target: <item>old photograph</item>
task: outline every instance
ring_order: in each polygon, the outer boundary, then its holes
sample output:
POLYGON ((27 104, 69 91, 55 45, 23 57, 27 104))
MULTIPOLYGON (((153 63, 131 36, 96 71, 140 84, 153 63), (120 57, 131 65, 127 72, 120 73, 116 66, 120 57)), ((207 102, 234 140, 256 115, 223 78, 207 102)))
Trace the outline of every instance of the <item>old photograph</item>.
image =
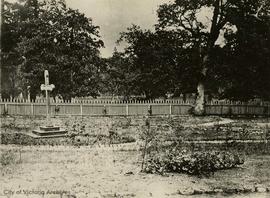
POLYGON ((270 198, 270 0, 1 0, 0 61, 0 198, 156 198, 270 198))

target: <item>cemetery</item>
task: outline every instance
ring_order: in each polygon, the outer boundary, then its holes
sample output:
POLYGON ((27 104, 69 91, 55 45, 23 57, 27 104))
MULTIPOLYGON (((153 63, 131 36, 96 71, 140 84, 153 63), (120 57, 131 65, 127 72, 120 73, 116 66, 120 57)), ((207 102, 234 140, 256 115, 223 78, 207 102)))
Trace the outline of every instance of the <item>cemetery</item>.
POLYGON ((264 197, 268 195, 270 174, 269 169, 270 134, 268 118, 229 118, 214 116, 195 117, 190 115, 174 116, 76 116, 72 115, 66 116, 54 116, 50 118, 50 124, 64 129, 68 132, 63 136, 46 138, 33 136, 33 131, 41 126, 46 126, 46 116, 13 116, 1 116, 1 164, 1 170, 3 178, 1 185, 8 189, 41 190, 45 191, 56 190, 65 191, 63 198, 69 194, 78 197, 162 197, 194 196, 207 197, 211 196, 220 197, 231 195, 242 197, 253 196, 264 197), (191 172, 186 172, 183 159, 189 163, 193 160, 194 166, 188 165, 191 172), (145 172, 141 171, 144 152, 146 152, 144 167, 145 172), (167 169, 175 163, 177 169, 167 169), (169 158, 171 165, 164 167, 169 158), (171 158, 173 153, 179 158, 171 158), (187 153, 176 154, 178 151, 187 153), (160 161, 163 155, 165 161, 160 161), (211 169, 213 165, 217 170, 211 169), (202 159, 207 160, 202 164, 202 159), (194 164, 200 164, 199 168, 194 164), (51 189, 51 183, 55 185, 51 189), (180 155, 186 158, 181 159, 180 155))
POLYGON ((15 192, 25 196, 86 197, 171 197, 192 196, 206 197, 210 196, 221 197, 231 195, 242 197, 251 196, 266 196, 270 190, 270 172, 268 168, 270 164, 269 152, 270 148, 269 107, 267 103, 261 104, 230 103, 226 102, 209 104, 209 115, 199 116, 191 115, 192 103, 186 103, 177 100, 132 102, 123 101, 101 102, 50 103, 49 93, 55 86, 49 84, 49 74, 46 69, 44 73, 45 84, 41 84, 41 90, 46 92, 46 100, 36 103, 29 101, 1 101, 2 108, 1 115, 1 170, 2 178, 1 185, 4 189, 1 195, 6 196, 13 196, 15 192), (86 107, 93 108, 88 110, 89 114, 83 113, 86 107), (54 111, 58 106, 65 111, 54 111), (43 110, 36 110, 38 104, 43 110), (98 107, 102 107, 100 111, 95 111, 98 107), (80 110, 76 112, 76 105, 80 110), (28 106, 32 110, 26 110, 28 106))
MULTIPOLYGON (((154 101, 136 104, 122 102, 104 103, 75 103, 66 105, 77 105, 83 110, 88 104, 95 108, 97 104, 103 107, 101 114, 91 115, 81 113, 75 114, 71 109, 63 114, 52 113, 53 109, 49 99, 49 93, 53 86, 49 87, 48 71, 44 71, 45 84, 40 87, 46 91, 46 100, 40 103, 45 109, 38 114, 34 113, 27 114, 21 110, 20 105, 33 106, 37 104, 29 101, 3 101, 4 109, 12 109, 7 105, 14 105, 13 111, 3 111, 1 117, 1 172, 2 176, 1 185, 5 189, 1 195, 10 196, 18 190, 22 195, 27 195, 72 197, 177 197, 181 196, 220 197, 231 195, 242 197, 251 196, 265 197, 270 190, 269 152, 270 148, 270 127, 269 116, 265 110, 269 109, 266 103, 264 108, 254 105, 250 108, 259 107, 247 114, 248 104, 228 104, 234 113, 217 115, 194 116, 189 110, 193 106, 176 101, 154 101), (123 106, 123 114, 111 113, 120 111, 113 109, 123 106), (132 105, 136 105, 136 114, 129 113, 132 105), (172 109, 178 106, 181 113, 176 115, 172 109)), ((212 104, 217 109, 222 108, 221 112, 226 112, 226 103, 222 103, 219 108, 212 104)))
MULTIPOLYGON (((270 191, 269 178, 269 165, 270 137, 269 118, 263 114, 243 117, 243 115, 229 115, 225 117, 214 115, 199 117, 191 115, 187 109, 183 114, 175 115, 172 110, 172 103, 166 102, 157 102, 132 104, 145 110, 132 115, 129 110, 123 111, 128 114, 109 114, 103 112, 99 115, 71 114, 53 114, 46 87, 42 84, 41 88, 46 91, 47 100, 41 103, 45 108, 45 114, 20 114, 21 110, 11 111, 1 115, 1 171, 3 178, 0 185, 4 187, 3 195, 10 195, 19 189, 23 195, 50 195, 51 190, 55 196, 70 197, 142 197, 185 196, 190 195, 207 197, 211 195, 215 196, 238 195, 243 197, 247 195, 265 196, 270 191), (160 107, 155 109, 154 105, 169 105, 169 111, 154 115, 160 107), (55 183, 52 189, 50 183, 55 183), (180 187, 174 183, 181 183, 180 187), (254 168, 260 170, 254 172, 254 168), (28 169, 32 169, 29 174, 28 169), (129 181, 133 181, 130 185, 129 181)), ((18 105, 15 109, 22 104, 33 106, 30 102, 4 103, 4 108, 8 105, 18 105)), ((73 103, 84 109, 88 103, 73 103)), ((116 103, 124 106, 125 110, 130 108, 128 103, 116 103)), ((175 102, 173 105, 183 108, 183 103, 175 102)), ((45 71, 44 79, 48 77, 48 71, 45 71)), ((184 107, 192 108, 184 103, 184 107)), ((48 78, 45 85, 50 83, 48 78)))
POLYGON ((1 23, 0 106, 0 198, 113 198, 146 197, 163 198, 187 198, 229 197, 236 198, 270 197, 270 42, 270 3, 266 0, 247 0, 243 1, 223 0, 198 1, 158 0, 149 1, 125 0, 110 1, 104 0, 94 1, 52 0, 3 0, 1 4, 1 23))

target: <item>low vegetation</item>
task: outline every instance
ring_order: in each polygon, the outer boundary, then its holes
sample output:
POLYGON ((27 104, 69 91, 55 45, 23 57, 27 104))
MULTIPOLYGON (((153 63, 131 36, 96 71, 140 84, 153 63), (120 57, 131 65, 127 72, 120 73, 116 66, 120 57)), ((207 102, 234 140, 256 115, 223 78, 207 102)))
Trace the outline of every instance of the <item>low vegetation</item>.
POLYGON ((203 175, 209 175, 213 173, 218 170, 231 168, 235 167, 244 163, 244 160, 237 154, 229 152, 221 151, 195 152, 191 152, 175 150, 176 151, 170 151, 165 153, 161 155, 155 155, 148 158, 144 171, 148 173, 156 173, 163 174, 167 172, 184 173, 200 176, 203 175))
POLYGON ((10 150, 6 150, 8 151, 2 151, 1 153, 0 162, 2 166, 5 166, 13 164, 17 162, 17 157, 14 151, 10 150))

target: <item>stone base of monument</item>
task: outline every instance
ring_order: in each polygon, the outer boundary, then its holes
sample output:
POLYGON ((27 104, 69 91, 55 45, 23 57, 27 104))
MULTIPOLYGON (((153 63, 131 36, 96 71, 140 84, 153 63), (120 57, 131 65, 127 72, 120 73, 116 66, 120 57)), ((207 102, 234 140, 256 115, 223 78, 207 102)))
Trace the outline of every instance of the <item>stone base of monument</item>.
POLYGON ((36 138, 41 138, 58 137, 62 137, 66 136, 67 131, 66 130, 56 126, 41 126, 39 129, 35 130, 32 131, 32 132, 36 138))

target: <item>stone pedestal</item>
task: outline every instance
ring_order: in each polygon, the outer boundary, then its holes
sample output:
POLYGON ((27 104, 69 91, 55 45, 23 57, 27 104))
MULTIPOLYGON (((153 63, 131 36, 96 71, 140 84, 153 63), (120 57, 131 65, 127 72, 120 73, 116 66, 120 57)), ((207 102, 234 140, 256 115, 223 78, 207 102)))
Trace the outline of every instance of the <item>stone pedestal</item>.
POLYGON ((34 134, 38 137, 62 137, 66 135, 67 131, 64 129, 59 128, 61 127, 53 126, 40 126, 40 128, 36 130, 33 131, 33 135, 34 134))

